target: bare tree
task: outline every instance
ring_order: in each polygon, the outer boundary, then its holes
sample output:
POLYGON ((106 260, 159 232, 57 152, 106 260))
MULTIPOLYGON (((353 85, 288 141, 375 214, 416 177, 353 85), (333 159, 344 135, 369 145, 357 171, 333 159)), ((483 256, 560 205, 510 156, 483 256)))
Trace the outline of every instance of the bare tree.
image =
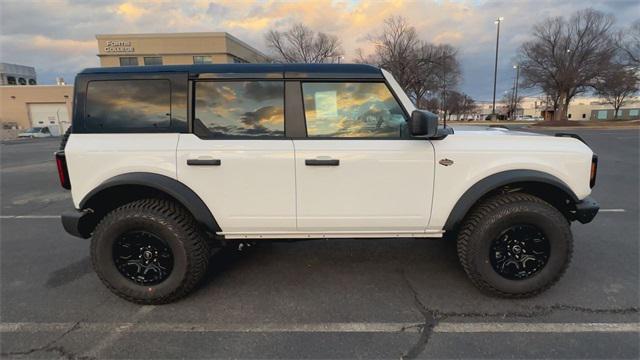
POLYGON ((621 54, 620 54, 624 62, 630 66, 640 67, 640 19, 637 19, 630 27, 619 32, 616 38, 616 44, 621 54))
POLYGON ((551 96, 557 96, 558 109, 554 113, 554 121, 566 120, 568 106, 573 97, 580 93, 587 91, 593 84, 594 80, 606 70, 615 54, 615 48, 612 36, 613 17, 592 9, 585 9, 575 13, 567 20, 561 17, 549 18, 535 25, 533 29, 533 40, 524 43, 520 49, 521 71, 525 86, 541 88, 551 96))
POLYGON ((369 39, 374 45, 375 49, 373 54, 365 55, 359 50, 357 62, 374 64, 390 71, 412 100, 419 106, 427 101, 430 96, 440 92, 442 104, 446 103, 446 92, 450 89, 454 89, 460 81, 461 73, 456 49, 448 44, 436 45, 420 40, 414 27, 409 25, 406 19, 401 17, 391 17, 386 19, 383 31, 377 35, 370 35, 369 39))
POLYGON ((513 91, 504 94, 501 100, 503 104, 503 112, 507 117, 512 119, 518 115, 518 109, 521 109, 520 104, 522 103, 523 97, 519 95, 515 99, 513 91))
POLYGON ((614 107, 614 119, 617 119, 619 110, 628 98, 638 92, 639 88, 639 79, 634 70, 627 67, 621 64, 612 64, 610 68, 602 75, 594 86, 597 95, 601 96, 605 101, 614 107))
POLYGON ((339 62, 343 55, 340 41, 337 36, 327 34, 320 32, 316 33, 308 27, 300 23, 292 26, 289 30, 282 32, 275 30, 269 30, 265 36, 265 40, 269 49, 274 53, 274 61, 288 63, 328 63, 339 62))

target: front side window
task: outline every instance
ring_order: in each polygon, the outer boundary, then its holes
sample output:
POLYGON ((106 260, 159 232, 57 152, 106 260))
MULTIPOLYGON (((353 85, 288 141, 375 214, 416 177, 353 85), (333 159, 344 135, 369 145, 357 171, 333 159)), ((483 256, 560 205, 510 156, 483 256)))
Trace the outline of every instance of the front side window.
POLYGON ((387 138, 393 138, 408 137, 405 115, 397 101, 384 83, 365 82, 361 83, 354 82, 350 83, 341 82, 323 83, 303 83, 303 94, 308 137, 387 138))
POLYGON ((211 56, 193 56, 193 63, 196 64, 213 64, 211 56))
POLYGON ((85 125, 87 129, 102 131, 134 129, 154 129, 170 127, 171 110, 170 99, 171 92, 169 80, 157 79, 151 80, 121 80, 89 81, 87 88, 85 115, 85 125))
POLYGON ((138 58, 136 57, 121 57, 119 58, 120 64, 120 66, 137 66, 138 64, 138 58))
POLYGON ((196 135, 203 137, 275 137, 284 136, 284 85, 282 81, 252 81, 206 82, 202 81, 195 84, 195 104, 194 131, 196 135))
POLYGON ((163 65, 162 57, 144 57, 144 65, 148 66, 153 65, 163 65))

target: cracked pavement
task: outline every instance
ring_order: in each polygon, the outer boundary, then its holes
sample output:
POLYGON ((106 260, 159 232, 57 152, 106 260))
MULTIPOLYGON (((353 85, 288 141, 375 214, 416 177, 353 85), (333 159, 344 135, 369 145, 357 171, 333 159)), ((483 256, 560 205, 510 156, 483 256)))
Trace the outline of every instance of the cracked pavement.
MULTIPOLYGON (((201 289, 180 302, 145 309, 116 298, 102 285, 90 266, 88 242, 65 235, 58 219, 2 219, 0 223, 0 317, 2 324, 29 324, 30 330, 0 332, 1 358, 51 358, 74 359, 111 358, 461 358, 640 358, 638 333, 628 332, 477 332, 469 333, 438 330, 454 324, 493 323, 544 324, 627 323, 640 321, 639 231, 638 227, 639 137, 638 131, 577 130, 600 156, 599 179, 593 195, 604 208, 625 208, 623 213, 601 213, 592 224, 572 226, 576 245, 572 264, 558 284, 536 298, 517 300, 493 298, 478 292, 469 282, 457 261, 455 244, 440 240, 396 239, 374 240, 325 240, 290 243, 265 243, 239 254, 221 253, 214 255, 212 267, 201 289), (295 326, 333 324, 383 324, 380 331, 302 331, 295 326), (239 331, 243 324, 284 324, 285 330, 257 332, 239 331), (217 327, 215 331, 190 331, 188 324, 217 327)), ((58 182, 51 154, 57 146, 56 140, 48 139, 1 145, 2 169, 0 181, 2 215, 56 215, 72 206, 58 182), (27 166, 49 162, 48 166, 27 166)))

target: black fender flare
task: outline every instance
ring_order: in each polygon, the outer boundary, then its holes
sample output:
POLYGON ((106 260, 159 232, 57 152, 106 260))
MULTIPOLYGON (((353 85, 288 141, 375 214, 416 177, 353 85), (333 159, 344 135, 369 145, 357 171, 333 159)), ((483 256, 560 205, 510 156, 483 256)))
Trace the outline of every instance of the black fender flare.
POLYGON ((181 182, 177 180, 167 176, 154 173, 138 172, 132 172, 115 176, 106 180, 92 190, 79 202, 79 209, 85 209, 90 201, 96 196, 106 190, 118 187, 131 185, 148 187, 169 195, 177 201, 192 214, 197 222, 201 224, 208 230, 214 233, 221 230, 212 213, 202 199, 190 188, 181 182))
POLYGON ((479 181, 469 188, 458 200, 456 204, 451 211, 444 226, 444 231, 453 231, 462 221, 470 209, 484 196, 494 190, 507 185, 517 183, 541 183, 553 186, 561 190, 575 203, 580 202, 577 196, 565 182, 551 174, 535 170, 507 170, 489 176, 479 181))

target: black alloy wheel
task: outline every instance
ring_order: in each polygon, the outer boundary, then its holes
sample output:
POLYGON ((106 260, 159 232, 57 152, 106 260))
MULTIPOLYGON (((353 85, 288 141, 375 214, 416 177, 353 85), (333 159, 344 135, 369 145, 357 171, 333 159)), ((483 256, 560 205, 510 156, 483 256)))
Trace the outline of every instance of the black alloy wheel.
POLYGON ((519 224, 510 227, 500 233, 492 242, 490 252, 490 259, 493 269, 501 276, 510 280, 523 280, 531 277, 540 272, 547 263, 550 256, 550 244, 547 238, 539 228, 533 225, 525 224, 519 224))
POLYGON ((123 234, 114 242, 113 249, 113 260, 119 272, 129 280, 139 285, 147 286, 159 284, 168 278, 173 268, 174 262, 172 251, 168 244, 155 234, 145 231, 130 231, 123 234))

